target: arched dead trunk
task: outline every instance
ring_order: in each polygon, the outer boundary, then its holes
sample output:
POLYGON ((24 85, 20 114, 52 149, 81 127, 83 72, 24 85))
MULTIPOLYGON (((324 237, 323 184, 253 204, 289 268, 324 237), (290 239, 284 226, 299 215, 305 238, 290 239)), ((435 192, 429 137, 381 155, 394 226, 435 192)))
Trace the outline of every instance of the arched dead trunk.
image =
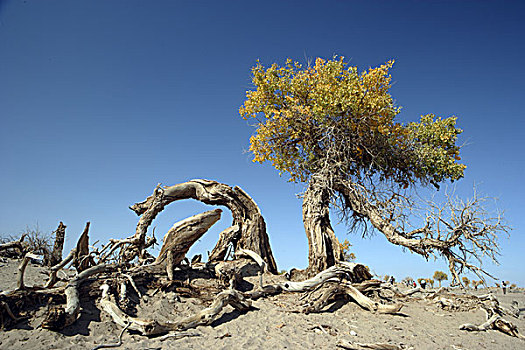
POLYGON ((261 256, 267 264, 270 272, 277 273, 277 267, 271 250, 264 220, 257 205, 249 195, 237 186, 233 187, 215 181, 199 179, 167 187, 157 186, 153 194, 145 200, 130 207, 137 215, 141 215, 137 227, 135 235, 132 239, 139 247, 143 247, 145 243, 146 232, 149 226, 158 213, 168 204, 174 201, 192 198, 200 201, 206 204, 226 206, 232 212, 233 220, 232 226, 221 232, 218 243, 212 251, 209 258, 210 261, 224 260, 230 243, 236 249, 242 248, 252 250, 261 256))
POLYGON ((327 189, 319 185, 312 178, 304 195, 302 208, 303 212, 303 221, 308 241, 309 247, 308 260, 309 258, 308 274, 310 275, 318 273, 334 265, 342 259, 342 253, 341 246, 335 235, 334 231, 331 225, 329 215, 329 206, 330 202, 329 193, 327 189))

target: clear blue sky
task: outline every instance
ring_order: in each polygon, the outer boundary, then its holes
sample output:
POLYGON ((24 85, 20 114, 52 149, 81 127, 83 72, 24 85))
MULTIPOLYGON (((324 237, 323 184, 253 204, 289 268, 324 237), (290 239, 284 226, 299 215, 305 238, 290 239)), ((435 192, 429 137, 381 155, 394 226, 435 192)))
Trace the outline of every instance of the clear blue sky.
MULTIPOLYGON (((395 58, 393 95, 403 110, 400 116, 403 121, 417 120, 421 114, 434 113, 444 116, 458 115, 458 125, 465 130, 460 141, 469 143, 463 150, 463 159, 468 166, 465 178, 457 184, 459 193, 468 195, 475 182, 483 193, 500 198, 499 204, 513 229, 510 239, 501 238, 501 266, 486 265, 499 277, 525 286, 525 271, 522 266, 525 247, 524 227, 525 119, 523 106, 525 73, 525 3, 521 1, 115 1, 30 1, 0 1, 0 234, 16 234, 37 223, 42 231, 51 232, 61 219, 67 226, 67 249, 73 245, 87 220, 92 222, 91 241, 126 237, 133 234, 138 218, 127 207, 149 195, 158 182, 169 185, 195 178, 207 178, 242 187, 257 201, 266 220, 273 250, 280 269, 307 266, 307 242, 301 221, 301 202, 295 197, 304 187, 286 182, 270 165, 254 164, 246 151, 253 129, 237 115, 247 90, 251 88, 250 69, 258 58, 263 64, 282 63, 288 56, 301 62, 318 57, 330 58, 335 54, 344 56, 361 69, 395 58)), ((358 234, 347 235, 344 225, 335 225, 338 237, 352 242, 359 261, 371 266, 376 273, 427 278, 437 269, 446 270, 444 262, 428 262, 386 242, 382 235, 362 240, 358 234)), ((176 221, 207 209, 204 205, 190 200, 171 204, 154 223, 160 236, 176 221)), ((231 216, 227 214, 192 250, 192 254, 212 249, 220 231, 231 224, 231 216)))

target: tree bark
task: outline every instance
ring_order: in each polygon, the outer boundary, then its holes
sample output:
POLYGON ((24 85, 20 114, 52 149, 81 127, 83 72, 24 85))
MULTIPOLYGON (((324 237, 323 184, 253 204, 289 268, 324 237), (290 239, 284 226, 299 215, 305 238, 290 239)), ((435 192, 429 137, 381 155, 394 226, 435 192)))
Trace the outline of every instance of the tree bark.
POLYGON ((87 269, 94 264, 90 256, 89 249, 89 232, 90 222, 87 222, 83 232, 77 242, 74 261, 73 260, 73 265, 79 273, 87 269))
POLYGON ((341 245, 336 237, 330 222, 329 213, 329 207, 330 201, 328 189, 324 188, 317 184, 316 180, 312 178, 304 195, 303 202, 303 221, 308 241, 309 247, 308 260, 309 258, 308 275, 313 275, 333 266, 339 261, 343 260, 341 245))
POLYGON ((147 229, 158 213, 171 202, 183 199, 196 199, 206 204, 226 206, 232 212, 233 220, 232 226, 221 233, 218 243, 211 253, 208 260, 213 261, 224 260, 228 245, 232 244, 235 249, 239 248, 252 250, 261 256, 268 265, 268 270, 273 273, 277 273, 277 267, 271 250, 264 220, 258 207, 251 197, 239 187, 233 187, 214 181, 199 179, 167 187, 157 186, 153 194, 145 200, 130 207, 137 215, 141 215, 135 234, 133 238, 140 246, 145 239, 147 229))
POLYGON ((55 232, 55 240, 53 250, 47 265, 51 267, 61 262, 62 260, 63 248, 65 237, 65 233, 66 225, 63 224, 63 222, 60 222, 56 231, 55 232))

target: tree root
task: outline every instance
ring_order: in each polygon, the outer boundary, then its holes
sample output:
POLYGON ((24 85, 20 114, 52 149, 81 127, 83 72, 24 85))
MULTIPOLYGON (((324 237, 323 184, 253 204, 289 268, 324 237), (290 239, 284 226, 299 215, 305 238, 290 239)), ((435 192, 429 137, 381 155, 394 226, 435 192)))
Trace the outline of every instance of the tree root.
POLYGON ((114 270, 117 266, 113 265, 100 264, 87 269, 79 274, 66 285, 65 289, 66 303, 65 307, 56 307, 51 309, 42 324, 42 327, 48 329, 57 330, 62 329, 74 323, 77 319, 80 312, 79 288, 81 283, 91 276, 102 273, 114 270))
POLYGON ((402 350, 405 348, 400 346, 386 343, 357 343, 343 340, 339 340, 335 345, 344 349, 355 350, 369 349, 382 350, 402 350))
POLYGON ((15 289, 20 290, 25 289, 24 280, 24 275, 27 265, 31 259, 36 259, 40 258, 39 256, 34 254, 30 252, 26 253, 18 269, 17 288, 15 289))
POLYGON ((110 315, 114 322, 122 326, 129 324, 129 329, 140 333, 147 336, 159 335, 173 331, 182 331, 202 325, 208 325, 212 323, 226 306, 229 305, 242 312, 247 311, 251 306, 251 302, 247 300, 238 292, 234 290, 226 290, 218 294, 212 304, 198 313, 194 315, 175 322, 161 322, 154 320, 144 320, 127 315, 118 307, 109 291, 109 286, 105 284, 100 287, 103 290, 102 297, 99 303, 100 308, 110 315))
MULTIPOLYGON (((480 307, 486 312, 486 322, 479 325, 469 324, 471 323, 460 325, 459 329, 469 331, 486 331, 490 329, 497 330, 508 335, 522 339, 525 339, 525 336, 521 335, 515 325, 501 316, 505 314, 513 315, 499 306, 499 301, 492 295, 480 297, 480 307)), ((471 297, 478 298, 473 296, 471 297)))
POLYGON ((109 348, 120 347, 122 344, 122 338, 123 334, 129 326, 130 324, 129 322, 122 330, 119 335, 118 340, 117 342, 113 343, 107 343, 101 344, 91 349, 92 350, 96 350, 104 348, 109 348))
POLYGON ((343 282, 339 282, 330 286, 317 298, 310 302, 303 308, 302 312, 307 314, 310 313, 319 313, 326 306, 339 298, 349 296, 359 305, 368 311, 386 314, 397 314, 403 306, 403 304, 387 305, 381 304, 372 300, 363 294, 355 287, 348 283, 343 282))

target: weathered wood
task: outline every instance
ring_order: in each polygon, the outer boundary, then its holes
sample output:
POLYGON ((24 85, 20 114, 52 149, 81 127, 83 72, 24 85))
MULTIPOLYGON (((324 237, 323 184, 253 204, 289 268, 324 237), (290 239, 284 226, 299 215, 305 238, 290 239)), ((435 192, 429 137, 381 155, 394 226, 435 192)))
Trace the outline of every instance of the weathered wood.
POLYGON ((63 268, 76 257, 76 248, 73 248, 70 252, 66 258, 65 258, 60 262, 54 266, 51 267, 51 271, 49 279, 45 286, 45 288, 50 288, 56 284, 57 280, 57 274, 59 270, 63 268))
POLYGON ((259 265, 260 269, 259 274, 258 272, 259 278, 259 282, 260 288, 263 288, 263 275, 266 271, 267 269, 267 265, 261 257, 256 253, 250 250, 246 249, 240 249, 234 254, 238 257, 243 256, 247 256, 251 258, 259 265))
POLYGON ((26 253, 22 261, 19 266, 18 270, 17 285, 17 290, 20 290, 25 288, 24 281, 24 276, 25 270, 27 266, 31 259, 37 259, 41 257, 30 252, 27 253, 26 253))
POLYGON ((18 255, 17 253, 16 257, 22 257, 25 253, 26 251, 29 247, 28 243, 24 242, 24 240, 27 235, 28 234, 23 234, 20 238, 19 240, 9 242, 0 244, 0 252, 4 252, 5 251, 13 248, 18 250, 18 255))
POLYGON ((273 273, 277 273, 277 267, 269 243, 265 222, 256 203, 239 187, 232 187, 215 181, 205 180, 192 180, 187 182, 167 187, 156 186, 153 194, 145 200, 130 207, 136 213, 141 216, 137 225, 136 232, 132 239, 134 244, 141 248, 144 244, 147 230, 154 218, 171 202, 184 199, 196 199, 206 204, 226 206, 232 213, 233 220, 232 227, 225 230, 221 235, 218 243, 209 256, 209 261, 218 261, 224 259, 227 251, 227 247, 231 244, 236 248, 242 248, 252 250, 261 256, 268 265, 268 270, 273 273))
POLYGON ((331 279, 344 277, 353 282, 361 282, 372 277, 370 273, 364 265, 355 263, 339 262, 338 264, 327 269, 319 273, 312 278, 301 282, 290 281, 278 283, 279 285, 284 291, 293 292, 302 292, 311 290, 321 284, 331 279))
POLYGON ((216 319, 224 308, 229 305, 240 311, 247 311, 251 306, 251 302, 247 300, 238 292, 234 290, 226 290, 218 294, 213 302, 209 307, 202 310, 196 314, 178 321, 162 322, 154 320, 145 320, 129 316, 120 309, 114 301, 112 296, 109 292, 109 286, 105 283, 101 288, 103 291, 102 297, 98 303, 101 309, 108 313, 116 323, 123 327, 127 326, 131 330, 139 332, 144 335, 157 335, 167 333, 173 331, 181 331, 196 327, 200 325, 209 325, 216 319))
POLYGON ((218 318, 219 313, 228 305, 230 305, 237 310, 243 312, 251 308, 251 302, 243 297, 241 293, 232 289, 228 289, 218 294, 216 298, 210 306, 202 310, 194 316, 191 316, 177 322, 177 330, 185 330, 196 327, 200 325, 208 325, 218 318))
POLYGON ((55 239, 53 249, 50 255, 49 260, 47 263, 47 266, 53 266, 59 263, 62 259, 63 249, 65 237, 65 231, 67 226, 61 221, 58 226, 54 233, 55 233, 55 239))
POLYGON ((79 288, 82 282, 83 282, 88 278, 97 274, 103 273, 115 270, 117 266, 108 264, 101 264, 88 268, 80 273, 67 284, 64 291, 66 298, 66 305, 50 309, 50 310, 46 318, 42 324, 42 327, 48 329, 57 330, 62 329, 72 324, 77 320, 80 310, 79 288))
POLYGON ((343 282, 339 282, 330 286, 315 300, 303 309, 303 313, 313 313, 320 312, 325 306, 342 297, 349 296, 359 305, 365 309, 374 312, 389 314, 395 314, 399 312, 403 306, 402 304, 388 305, 381 304, 372 300, 363 294, 355 287, 348 283, 343 282))
POLYGON ((353 350, 371 349, 380 350, 403 350, 403 347, 396 345, 385 343, 360 343, 343 340, 341 338, 336 345, 344 349, 353 350))
POLYGON ((93 263, 93 262, 90 256, 89 249, 89 232, 90 222, 87 222, 84 230, 77 242, 74 261, 73 262, 73 266, 76 268, 77 272, 81 272, 89 268, 93 263))
POLYGON ((178 222, 173 225, 165 236, 163 242, 160 252, 155 261, 156 264, 159 264, 166 260, 168 252, 173 253, 173 265, 177 265, 181 262, 192 245, 220 219, 222 211, 221 209, 217 209, 198 214, 178 222))

